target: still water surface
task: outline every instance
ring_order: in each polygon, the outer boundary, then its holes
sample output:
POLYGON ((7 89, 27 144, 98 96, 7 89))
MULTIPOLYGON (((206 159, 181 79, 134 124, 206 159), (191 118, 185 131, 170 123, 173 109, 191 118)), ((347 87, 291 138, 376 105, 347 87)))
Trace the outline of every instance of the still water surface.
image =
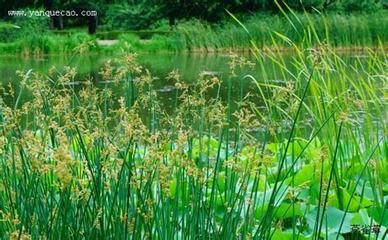
MULTIPOLYGON (((255 84, 248 78, 244 78, 248 73, 259 81, 263 76, 259 66, 242 68, 237 73, 238 77, 230 77, 230 72, 228 63, 231 58, 227 55, 210 55, 188 54, 177 55, 159 54, 147 54, 138 56, 139 63, 144 67, 150 70, 153 76, 157 78, 155 82, 155 87, 159 92, 161 97, 161 101, 168 105, 168 101, 175 96, 171 83, 164 78, 173 70, 178 70, 181 75, 183 80, 189 83, 197 81, 199 75, 205 73, 215 73, 224 83, 221 88, 220 95, 224 100, 227 96, 233 96, 234 100, 241 99, 248 91, 257 91, 255 84)), ((98 86, 107 86, 101 82, 100 70, 106 61, 120 56, 94 55, 85 55, 83 56, 47 56, 40 58, 25 58, 9 56, 0 56, 0 82, 3 86, 11 84, 17 92, 20 86, 20 77, 16 75, 17 70, 22 70, 27 71, 31 69, 35 72, 46 74, 51 67, 55 66, 58 71, 62 71, 66 65, 77 68, 77 74, 74 80, 79 82, 91 77, 98 86)), ((285 80, 281 73, 279 68, 269 60, 265 63, 266 78, 277 82, 285 80)), ((285 63, 292 70, 291 56, 284 56, 285 63)), ((119 93, 124 89, 119 85, 112 85, 112 91, 119 93)), ((344 57, 348 61, 354 61, 357 57, 350 55, 344 57)), ((28 101, 28 93, 25 93, 21 102, 28 101)), ((255 62, 255 59, 251 56, 246 56, 250 61, 255 62)), ((5 98, 8 103, 12 104, 11 99, 5 98)), ((218 94, 215 90, 209 94, 218 94)))

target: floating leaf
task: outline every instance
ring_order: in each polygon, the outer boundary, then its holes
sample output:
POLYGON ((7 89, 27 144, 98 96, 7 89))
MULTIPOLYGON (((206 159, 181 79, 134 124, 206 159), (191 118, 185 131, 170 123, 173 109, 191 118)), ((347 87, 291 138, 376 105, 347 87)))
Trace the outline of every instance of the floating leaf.
POLYGON ((382 207, 374 206, 367 209, 368 212, 370 217, 372 217, 374 221, 375 221, 383 226, 388 227, 388 208, 383 206, 382 207))
POLYGON ((355 213, 354 213, 353 217, 350 222, 352 223, 350 224, 361 225, 369 225, 370 223, 370 218, 366 209, 361 209, 359 212, 355 213))
MULTIPOLYGON (((341 197, 342 201, 341 206, 345 208, 346 208, 349 203, 349 206, 348 211, 351 212, 356 212, 361 208, 363 208, 368 207, 373 205, 373 202, 364 197, 364 198, 361 199, 361 197, 353 195, 351 198, 351 194, 346 190, 342 188, 340 188, 341 197)), ((331 194, 329 197, 329 205, 338 208, 340 207, 339 200, 338 196, 335 194, 331 194)))
MULTIPOLYGON (((328 233, 338 233, 341 223, 341 221, 345 213, 345 212, 333 207, 328 207, 326 212, 324 216, 323 217, 322 229, 328 229, 328 233)), ((316 223, 317 215, 317 207, 316 207, 307 214, 306 219, 310 230, 314 230, 313 229, 316 223)), ((353 217, 353 213, 347 213, 345 217, 345 220, 340 232, 341 233, 347 233, 351 231, 350 221, 353 217)), ((321 219, 322 215, 322 210, 321 208, 319 219, 321 219)))
POLYGON ((294 237, 294 233, 291 231, 282 231, 278 229, 276 229, 273 234, 271 240, 292 240, 296 239, 301 240, 307 240, 311 239, 296 232, 294 237))
POLYGON ((299 217, 303 216, 303 213, 299 205, 297 204, 282 203, 280 206, 275 209, 275 217, 278 219, 285 219, 294 217, 299 217))

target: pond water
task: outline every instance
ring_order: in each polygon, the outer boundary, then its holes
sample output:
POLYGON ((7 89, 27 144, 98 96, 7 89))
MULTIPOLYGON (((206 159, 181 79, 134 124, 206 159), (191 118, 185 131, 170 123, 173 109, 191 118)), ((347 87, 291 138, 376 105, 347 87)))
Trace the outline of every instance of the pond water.
MULTIPOLYGON (((174 54, 145 54, 137 56, 139 63, 144 67, 150 70, 152 76, 156 77, 155 86, 159 91, 161 100, 164 105, 169 105, 169 102, 175 95, 170 83, 164 78, 173 70, 178 70, 184 81, 191 83, 196 82, 200 73, 215 73, 225 83, 221 86, 220 97, 225 100, 228 95, 233 96, 234 100, 238 100, 248 92, 257 90, 255 84, 249 78, 242 78, 246 75, 249 74, 259 80, 262 78, 259 66, 251 68, 246 67, 239 70, 238 77, 231 78, 228 63, 230 60, 230 55, 214 54, 210 55, 190 54, 172 55, 174 54)), ((20 77, 15 73, 19 70, 27 71, 31 69, 36 72, 47 74, 48 70, 54 65, 59 72, 66 66, 71 66, 77 68, 77 74, 74 81, 82 81, 92 76, 97 86, 107 86, 101 82, 101 78, 99 74, 100 70, 106 61, 119 57, 112 55, 84 55, 82 56, 47 56, 40 58, 26 58, 10 56, 0 56, 0 82, 3 86, 11 84, 16 91, 19 89, 20 77)), ((284 81, 278 67, 274 65, 270 60, 265 66, 267 78, 276 81, 284 81)), ((123 92, 121 85, 111 86, 113 90, 118 93, 123 92)), ((285 56, 286 63, 292 70, 292 65, 290 62, 291 56, 285 56)), ((345 57, 349 61, 356 59, 354 56, 350 55, 345 57)), ((22 98, 22 102, 28 100, 28 92, 22 98)), ((247 55, 246 58, 254 62, 256 61, 252 56, 247 55)), ((13 100, 5 97, 5 101, 11 104, 13 100)), ((211 94, 218 94, 215 89, 211 94)))
MULTIPOLYGON (((233 95, 240 94, 244 94, 254 87, 251 80, 245 79, 243 81, 241 77, 247 74, 251 74, 256 77, 259 77, 258 68, 249 68, 243 69, 238 72, 239 77, 231 79, 228 64, 230 57, 227 55, 188 55, 146 54, 138 56, 139 64, 150 70, 152 76, 156 77, 155 86, 159 91, 162 102, 167 103, 175 94, 171 85, 165 78, 172 70, 178 70, 183 80, 190 83, 197 81, 199 75, 205 73, 216 74, 221 80, 230 82, 230 89, 233 95)), ((82 81, 92 76, 97 86, 106 86, 101 81, 101 77, 99 73, 104 63, 120 56, 94 55, 88 55, 84 56, 46 56, 38 59, 34 58, 25 58, 9 56, 0 56, 0 83, 4 86, 10 84, 17 91, 19 88, 21 78, 15 73, 19 70, 27 71, 31 69, 36 72, 46 74, 51 67, 55 66, 57 70, 61 71, 66 66, 71 66, 77 68, 77 74, 74 81, 82 81)), ((228 88, 227 84, 222 84, 220 94, 221 98, 225 98, 228 92, 228 88)), ((110 85, 115 92, 122 92, 120 86, 110 85)), ((28 100, 28 92, 22 98, 22 102, 28 100)), ((276 71, 273 71, 273 78, 276 79, 276 71)), ((250 60, 254 61, 253 57, 247 56, 250 60)), ((10 103, 11 99, 4 97, 10 103)))
MULTIPOLYGON (((195 83, 198 79, 200 74, 207 73, 216 74, 222 81, 220 89, 215 88, 207 91, 206 96, 208 98, 218 96, 229 108, 233 112, 237 109, 238 101, 244 98, 248 93, 252 93, 250 100, 258 107, 264 106, 263 101, 253 80, 249 78, 244 78, 247 74, 251 75, 259 81, 264 78, 260 67, 265 68, 266 73, 265 78, 278 84, 285 84, 286 81, 282 75, 281 69, 270 60, 264 60, 264 66, 244 67, 236 72, 237 77, 231 77, 229 66, 230 56, 226 55, 198 55, 194 54, 178 55, 149 54, 147 55, 139 55, 138 60, 139 64, 148 69, 156 79, 153 83, 153 87, 158 91, 158 102, 165 112, 169 114, 174 113, 177 102, 176 98, 178 93, 176 89, 171 85, 175 84, 165 79, 172 70, 178 70, 182 79, 188 83, 195 83)), ((96 86, 101 89, 107 87, 112 90, 114 96, 111 98, 116 100, 110 107, 116 108, 118 105, 118 96, 132 99, 136 98, 136 90, 134 90, 123 82, 118 84, 108 83, 104 82, 99 73, 104 64, 108 61, 121 56, 97 55, 87 55, 85 56, 47 56, 39 59, 33 58, 26 58, 7 56, 0 56, 0 83, 4 86, 11 84, 17 95, 19 93, 21 78, 15 73, 19 70, 27 71, 31 69, 36 72, 46 75, 51 67, 55 66, 58 71, 62 71, 67 66, 75 67, 77 71, 74 81, 76 83, 92 78, 96 86)), ((353 66, 356 61, 364 65, 368 64, 367 59, 356 55, 345 55, 342 59, 353 66)), ((14 107, 17 97, 4 96, 0 90, 0 97, 2 97, 7 105, 14 107)), ((19 102, 18 107, 31 99, 31 94, 24 90, 19 102)), ((295 70, 291 62, 292 56, 285 55, 283 58, 288 69, 295 70)), ((140 114, 146 123, 151 121, 151 116, 147 113, 147 109, 141 109, 140 114)), ((304 128, 307 132, 311 131, 307 117, 304 122, 304 128)), ((81 89, 83 84, 73 84, 75 90, 81 89)), ((256 62, 253 56, 246 55, 246 58, 253 62, 256 62)), ((355 74, 349 66, 348 77, 355 74)), ((362 75, 353 77, 363 79, 362 75)), ((256 132, 259 129, 251 129, 256 132)))
MULTIPOLYGON (((40 58, 25 58, 9 56, 0 56, 0 74, 1 82, 5 83, 10 82, 15 82, 16 74, 16 70, 27 70, 32 69, 37 72, 46 73, 49 68, 54 66, 59 70, 66 66, 76 67, 78 75, 76 80, 82 80, 86 75, 90 75, 97 79, 97 83, 99 78, 98 73, 105 62, 112 59, 120 57, 113 55, 87 55, 85 56, 47 56, 40 58)), ((195 81, 201 71, 207 71, 218 72, 221 76, 228 73, 228 67, 229 55, 195 55, 184 54, 180 55, 160 54, 146 54, 138 56, 138 60, 141 65, 149 69, 154 76, 163 79, 167 74, 173 70, 178 70, 184 79, 188 81, 195 81)), ((253 61, 254 58, 247 56, 253 61)))

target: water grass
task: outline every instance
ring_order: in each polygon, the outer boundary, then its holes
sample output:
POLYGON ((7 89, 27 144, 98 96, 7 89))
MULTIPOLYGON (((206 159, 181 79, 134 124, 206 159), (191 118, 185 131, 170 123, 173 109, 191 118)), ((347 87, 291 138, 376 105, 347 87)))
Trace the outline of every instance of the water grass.
POLYGON ((375 48, 380 45, 386 46, 388 37, 385 32, 388 32, 388 20, 386 11, 380 11, 375 13, 341 14, 330 13, 325 15, 323 14, 306 14, 295 13, 290 19, 294 24, 289 23, 286 17, 279 15, 258 14, 247 18, 243 21, 244 28, 235 22, 228 22, 218 25, 213 26, 197 20, 187 22, 183 22, 177 25, 176 29, 173 33, 160 35, 156 34, 152 37, 145 40, 133 34, 124 34, 119 37, 120 42, 114 49, 126 47, 130 50, 136 52, 201 52, 206 53, 223 52, 227 52, 231 50, 243 52, 249 52, 252 42, 259 48, 281 48, 281 50, 291 50, 286 42, 273 42, 276 32, 281 33, 294 43, 300 46, 307 47, 311 44, 315 45, 320 43, 316 39, 325 39, 330 46, 339 50, 356 51, 365 49, 366 47, 375 48), (314 36, 311 28, 314 28, 314 36))
MULTIPOLYGON (((322 14, 295 13, 289 16, 293 23, 291 25, 286 17, 279 15, 258 14, 242 20, 245 29, 235 22, 223 24, 219 26, 212 26, 199 22, 190 22, 186 24, 181 24, 177 26, 177 32, 183 35, 184 45, 190 51, 201 51, 206 52, 223 51, 231 49, 240 50, 250 48, 252 40, 259 48, 272 47, 274 34, 278 32, 288 37, 294 44, 307 46, 312 43, 318 44, 311 32, 312 26, 318 38, 322 40, 325 39, 332 47, 341 48, 350 48, 375 47, 381 44, 385 45, 387 41, 388 21, 386 10, 381 12, 362 14, 339 14, 334 13, 322 14), (249 34, 245 33, 247 29, 249 34)), ((289 47, 285 42, 275 44, 276 46, 289 47)))
POLYGON ((367 52, 365 57, 350 63, 345 61, 322 39, 312 25, 308 31, 312 37, 302 45, 296 44, 286 35, 279 32, 271 37, 273 50, 263 51, 251 40, 253 54, 261 70, 258 78, 248 75, 238 75, 239 68, 250 67, 253 63, 235 53, 230 56, 229 76, 239 82, 249 81, 258 88, 246 95, 243 90, 232 93, 232 81, 220 78, 215 75, 200 75, 197 82, 186 82, 176 70, 167 77, 174 89, 175 96, 171 101, 172 110, 167 111, 158 100, 161 94, 155 87, 158 80, 146 69, 138 65, 135 55, 129 54, 105 65, 99 72, 106 83, 96 87, 88 78, 79 88, 71 84, 76 74, 75 67, 38 75, 32 71, 22 74, 24 90, 17 93, 5 85, 0 104, 0 237, 8 239, 52 239, 56 238, 85 239, 207 239, 384 239, 387 234, 387 160, 385 94, 387 63, 384 49, 367 52), (294 52, 290 66, 278 49, 287 44, 294 52), (285 81, 274 81, 267 76, 269 62, 285 81), (112 92, 108 84, 121 84, 123 92, 112 92), (25 102, 17 101, 28 90, 33 99, 25 102), (355 224, 366 228, 369 232, 351 228, 355 224), (220 88, 227 88, 227 96, 220 96, 220 88))

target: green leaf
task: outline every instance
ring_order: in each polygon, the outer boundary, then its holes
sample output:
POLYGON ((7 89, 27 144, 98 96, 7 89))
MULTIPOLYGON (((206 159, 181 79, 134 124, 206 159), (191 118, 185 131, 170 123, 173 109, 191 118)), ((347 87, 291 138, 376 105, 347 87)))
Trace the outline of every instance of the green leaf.
POLYGON ((268 189, 267 181, 265 176, 261 175, 260 177, 259 175, 259 182, 257 187, 257 191, 265 191, 263 190, 268 189))
POLYGON ((384 206, 381 207, 375 206, 368 208, 368 212, 370 217, 372 217, 377 223, 382 225, 383 226, 388 227, 388 210, 387 205, 384 210, 384 206))
MULTIPOLYGON (((339 229, 341 222, 342 219, 345 213, 345 212, 333 207, 328 207, 326 212, 324 216, 323 222, 322 229, 328 229, 328 233, 337 233, 339 229)), ((317 212, 317 208, 315 208, 309 212, 306 217, 307 222, 310 229, 312 231, 314 227, 316 222, 317 212)), ((353 217, 353 213, 347 213, 345 217, 345 220, 343 225, 341 229, 341 233, 347 233, 351 231, 350 221, 353 217)), ((322 214, 322 210, 321 208, 320 215, 322 214)))
MULTIPOLYGON (((340 226, 341 221, 345 212, 340 210, 336 208, 329 207, 327 211, 327 216, 326 220, 328 221, 324 221, 329 229, 330 232, 337 232, 340 226)), ((345 219, 345 223, 342 227, 341 232, 342 233, 350 232, 350 226, 349 221, 352 217, 352 215, 348 213, 347 212, 345 219)))
POLYGON ((303 216, 303 213, 299 205, 295 204, 294 205, 287 203, 283 203, 278 207, 276 208, 275 213, 275 217, 278 219, 285 219, 294 217, 299 217, 303 216))
POLYGON ((263 204, 265 205, 261 205, 261 206, 256 208, 254 212, 254 216, 257 220, 258 218, 258 220, 263 218, 268 208, 268 204, 263 204))
POLYGON ((206 136, 201 139, 197 138, 196 137, 193 141, 192 150, 193 158, 198 160, 200 156, 204 157, 205 156, 214 157, 217 155, 218 149, 220 143, 215 139, 212 137, 208 137, 206 136))
POLYGON ((295 185, 301 185, 311 181, 314 180, 314 176, 315 168, 312 164, 307 164, 309 165, 305 165, 296 175, 294 179, 295 183, 295 185))
MULTIPOLYGON (((321 167, 322 166, 311 163, 305 165, 298 171, 294 177, 295 185, 300 186, 309 183, 319 183, 320 181, 321 167)), ((326 162, 324 165, 323 173, 324 179, 328 179, 330 172, 330 165, 326 162)), ((288 177, 285 182, 286 184, 290 185, 292 181, 292 177, 288 177)))
POLYGON ((366 209, 361 209, 360 211, 354 214, 352 219, 351 220, 351 224, 364 225, 369 225, 370 223, 370 218, 366 209))
MULTIPOLYGON (((340 188, 340 192, 342 196, 342 204, 341 204, 345 209, 348 204, 349 204, 348 212, 356 212, 361 208, 369 207, 373 205, 373 202, 364 197, 364 198, 361 199, 361 197, 353 195, 353 197, 352 198, 350 194, 346 189, 340 188)), ((329 206, 333 206, 334 207, 339 208, 340 204, 338 203, 339 199, 337 195, 333 193, 329 197, 329 206)))
POLYGON ((225 192, 226 188, 226 181, 225 172, 220 172, 217 177, 217 186, 219 191, 221 192, 225 192))
POLYGON ((20 29, 20 26, 13 24, 5 22, 0 22, 0 30, 7 29, 20 29))
POLYGON ((273 234, 271 240, 292 240, 296 239, 301 240, 309 240, 310 238, 304 236, 296 233, 295 237, 294 234, 292 231, 282 231, 278 229, 276 229, 273 234))

